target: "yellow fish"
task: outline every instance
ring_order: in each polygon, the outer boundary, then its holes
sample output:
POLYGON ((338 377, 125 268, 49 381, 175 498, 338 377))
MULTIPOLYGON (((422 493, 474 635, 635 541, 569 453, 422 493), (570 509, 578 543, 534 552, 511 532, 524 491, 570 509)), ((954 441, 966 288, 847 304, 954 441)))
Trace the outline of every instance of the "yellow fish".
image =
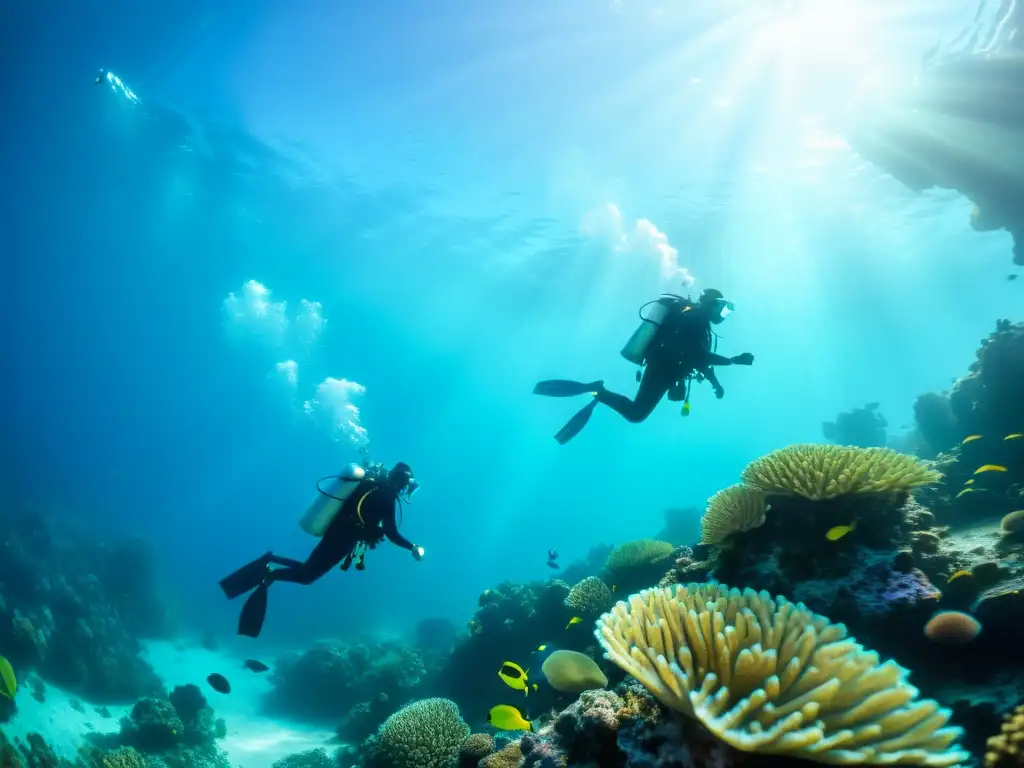
POLYGON ((965 484, 967 486, 973 485, 975 483, 975 479, 971 478, 966 481, 965 484))
POLYGON ((494 727, 501 730, 508 730, 533 731, 532 723, 524 718, 522 714, 516 708, 509 705, 497 705, 490 710, 487 717, 487 722, 494 727))
POLYGON ((546 643, 545 645, 540 645, 537 649, 537 651, 542 652, 546 650, 547 646, 546 643))
POLYGON ((973 488, 965 488, 958 493, 955 498, 959 498, 964 495, 970 493, 974 492, 976 490, 973 488))
POLYGON ((513 662, 505 661, 498 672, 498 675, 507 685, 515 690, 522 690, 527 697, 529 692, 528 681, 528 674, 518 665, 513 662))
POLYGON ((610 589, 611 589, 611 592, 614 593, 617 591, 617 585, 613 584, 610 589))
POLYGON ((948 578, 947 583, 952 583, 954 580, 965 577, 972 577, 972 572, 965 570, 959 570, 948 578))
POLYGON ((582 622, 582 618, 578 616, 573 616, 569 621, 565 628, 567 631, 570 627, 582 622))
POLYGON ((842 538, 854 530, 856 526, 856 522, 849 525, 844 525, 836 526, 827 531, 826 538, 830 541, 836 541, 842 538))
POLYGON ((1024 437, 1024 434, 1020 433, 1011 433, 1002 439, 1007 440, 1019 439, 1024 437))
POLYGON ((0 655, 0 695, 10 699, 14 698, 17 688, 17 683, 13 669, 9 661, 0 655))
POLYGON ((967 437, 961 442, 961 445, 964 445, 972 441, 982 438, 982 435, 973 434, 967 437))
POLYGON ((990 471, 1006 472, 1008 471, 1005 466, 990 464, 985 464, 978 468, 974 473, 975 475, 990 471))

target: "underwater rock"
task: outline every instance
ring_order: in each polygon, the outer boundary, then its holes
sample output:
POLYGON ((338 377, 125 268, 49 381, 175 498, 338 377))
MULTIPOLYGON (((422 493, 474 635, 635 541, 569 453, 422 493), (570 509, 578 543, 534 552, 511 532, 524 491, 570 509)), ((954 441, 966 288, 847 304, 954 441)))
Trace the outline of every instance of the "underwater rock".
POLYGON ((276 714, 302 718, 328 718, 361 721, 365 718, 365 709, 371 708, 383 718, 417 696, 430 675, 420 651, 396 641, 367 641, 349 644, 338 642, 321 643, 301 654, 291 654, 278 660, 271 678, 274 687, 265 700, 268 710, 276 714))

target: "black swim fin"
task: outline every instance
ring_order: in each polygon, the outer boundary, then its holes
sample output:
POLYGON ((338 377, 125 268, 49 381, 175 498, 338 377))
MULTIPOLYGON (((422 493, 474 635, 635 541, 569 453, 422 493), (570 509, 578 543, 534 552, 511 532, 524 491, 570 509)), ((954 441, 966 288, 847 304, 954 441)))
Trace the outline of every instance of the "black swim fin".
POLYGON ((560 444, 564 445, 576 436, 588 423, 599 401, 596 396, 590 403, 575 414, 562 428, 555 436, 556 441, 560 444))
POLYGON ((603 381, 599 381, 586 383, 560 379, 540 381, 534 388, 533 393, 539 395, 557 397, 570 397, 600 391, 603 387, 603 381))
POLYGON ((219 582, 222 589, 228 599, 233 599, 254 589, 264 580, 268 573, 272 556, 272 552, 267 552, 263 556, 239 569, 219 582))
POLYGON ((244 636, 255 638, 259 636, 265 620, 268 602, 269 582, 264 582, 257 587, 243 605, 238 624, 238 634, 244 636))

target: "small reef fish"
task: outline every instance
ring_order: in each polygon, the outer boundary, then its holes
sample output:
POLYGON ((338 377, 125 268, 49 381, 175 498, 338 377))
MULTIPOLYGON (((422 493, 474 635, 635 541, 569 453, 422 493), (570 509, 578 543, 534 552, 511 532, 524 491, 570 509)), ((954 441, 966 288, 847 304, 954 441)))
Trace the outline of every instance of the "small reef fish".
POLYGON ((1006 279, 1009 281, 1013 281, 1017 279, 1018 275, 1015 273, 1009 273, 1006 279))
POLYGON ((973 574, 969 571, 965 570, 958 570, 948 578, 947 583, 951 583, 956 580, 961 578, 968 577, 972 577, 973 574))
POLYGON ((975 434, 968 436, 962 440, 961 445, 965 445, 970 442, 980 439, 984 436, 975 434))
POLYGON ((1003 437, 1004 441, 1012 440, 1017 439, 1024 437, 1024 434, 1020 433, 1013 433, 1003 437))
POLYGON ((845 536, 854 530, 856 526, 856 521, 848 525, 841 525, 833 527, 826 532, 825 536, 830 541, 837 541, 845 536))
POLYGON ((989 464, 985 464, 978 468, 974 473, 976 475, 986 472, 994 471, 1001 472, 1006 472, 1008 471, 1006 467, 1001 465, 989 464))
POLYGON ((582 618, 578 616, 573 616, 569 621, 565 629, 567 630, 571 627, 582 622, 582 618))
POLYGON ((509 705, 497 705, 489 711, 487 718, 488 723, 494 727, 501 730, 524 731, 532 731, 533 727, 531 721, 525 719, 521 713, 516 708, 509 705))
POLYGON ((515 690, 522 690, 527 697, 529 692, 528 673, 517 664, 513 662, 506 661, 502 665, 498 672, 498 676, 511 688, 515 690))
POLYGON ((269 666, 262 662, 254 659, 247 659, 243 664, 244 668, 256 673, 261 673, 269 670, 269 666))
POLYGON ((972 478, 970 479, 969 479, 965 482, 965 486, 969 486, 974 484, 976 479, 972 478))
POLYGON ((218 673, 211 673, 206 679, 207 683, 216 691, 223 694, 228 694, 231 690, 230 684, 224 676, 218 673))
POLYGON ((957 494, 956 494, 955 498, 960 498, 966 494, 975 492, 976 489, 969 487, 962 490, 957 494))
POLYGON ((0 696, 10 699, 14 698, 17 688, 16 678, 12 667, 9 661, 0 655, 0 696))

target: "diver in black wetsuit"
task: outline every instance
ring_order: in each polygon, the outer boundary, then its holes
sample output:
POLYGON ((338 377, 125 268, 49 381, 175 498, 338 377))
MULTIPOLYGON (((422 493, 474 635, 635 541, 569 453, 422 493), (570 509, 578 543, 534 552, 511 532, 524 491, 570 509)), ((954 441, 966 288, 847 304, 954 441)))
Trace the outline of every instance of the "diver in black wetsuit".
POLYGON ((668 294, 651 304, 658 304, 660 319, 643 318, 656 329, 636 359, 645 367, 635 399, 607 390, 601 380, 587 383, 564 380, 542 381, 535 386, 533 393, 546 396, 565 397, 591 393, 594 399, 571 419, 554 437, 562 445, 577 435, 587 423, 597 404, 602 403, 614 409, 630 422, 637 423, 647 418, 666 394, 673 401, 686 400, 690 382, 693 378, 710 380, 719 399, 725 395, 712 366, 747 365, 753 364, 753 355, 747 352, 729 359, 712 352, 712 324, 720 324, 735 308, 717 289, 705 289, 695 305, 686 299, 668 294))
POLYGON ((323 532, 321 539, 304 562, 279 556, 270 551, 220 581, 221 588, 230 600, 253 590, 243 607, 239 621, 238 634, 256 638, 262 629, 267 609, 268 586, 278 581, 307 585, 312 584, 340 564, 342 570, 346 570, 355 562, 357 570, 364 570, 363 557, 367 547, 372 548, 385 538, 403 549, 409 550, 418 562, 424 555, 424 549, 408 541, 398 531, 398 512, 403 494, 406 498, 417 486, 409 465, 400 462, 382 479, 368 477, 357 482, 323 532))

